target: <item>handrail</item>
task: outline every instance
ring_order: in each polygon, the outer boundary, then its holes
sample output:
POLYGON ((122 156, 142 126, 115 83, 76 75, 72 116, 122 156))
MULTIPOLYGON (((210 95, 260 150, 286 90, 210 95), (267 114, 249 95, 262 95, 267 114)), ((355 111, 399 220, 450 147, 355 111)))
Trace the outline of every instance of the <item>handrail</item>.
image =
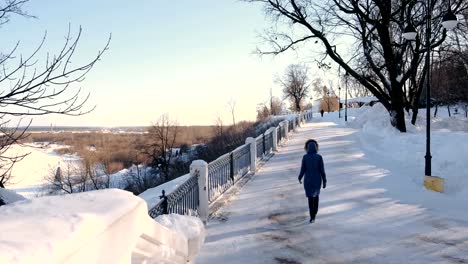
POLYGON ((167 196, 163 195, 159 198, 162 200, 149 210, 149 215, 153 218, 163 214, 171 213, 195 215, 197 214, 199 204, 198 197, 198 191, 199 191, 197 175, 193 175, 167 196))

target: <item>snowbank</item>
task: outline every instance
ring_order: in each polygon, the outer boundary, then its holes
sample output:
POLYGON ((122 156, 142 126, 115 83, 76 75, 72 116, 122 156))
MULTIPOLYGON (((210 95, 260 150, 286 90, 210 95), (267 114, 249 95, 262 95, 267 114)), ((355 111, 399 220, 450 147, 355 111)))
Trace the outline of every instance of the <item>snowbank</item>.
POLYGON ((119 190, 112 189, 60 196, 43 197, 27 201, 22 201, 0 207, 0 263, 120 263, 124 259, 129 257, 136 242, 145 227, 148 220, 147 209, 145 202, 131 193, 119 190))
POLYGON ((385 133, 394 134, 398 131, 391 125, 391 118, 388 112, 382 104, 378 103, 372 107, 368 106, 364 106, 359 108, 354 112, 355 116, 350 125, 355 128, 362 128, 363 131, 367 133, 374 133, 378 134, 385 133))
MULTIPOLYGON (((376 156, 389 163, 385 165, 395 172, 393 177, 407 176, 413 183, 421 186, 423 180, 425 148, 426 144, 425 111, 421 109, 415 126, 410 124, 410 115, 406 115, 407 133, 401 133, 390 124, 390 116, 384 107, 379 103, 371 107, 362 107, 354 112, 356 117, 348 124, 352 127, 362 129, 357 133, 360 143, 369 156, 376 156)), ((439 118, 431 118, 431 138, 432 166, 432 174, 444 178, 447 195, 468 195, 468 165, 467 161, 468 155, 468 120, 461 118, 437 117, 439 118)))
POLYGON ((26 200, 26 198, 22 196, 11 190, 3 189, 5 188, 0 188, 0 200, 1 200, 6 204, 10 204, 19 201, 26 200))
POLYGON ((440 108, 437 117, 433 117, 435 108, 431 109, 431 135, 432 175, 442 177, 445 183, 445 192, 441 194, 429 191, 423 187, 426 145, 426 110, 420 108, 416 125, 411 124, 411 114, 405 113, 407 133, 401 133, 390 124, 390 115, 381 104, 377 103, 372 107, 348 108, 348 122, 344 122, 344 110, 341 111, 341 119, 337 112, 325 113, 324 117, 314 117, 313 122, 323 122, 325 126, 334 123, 337 129, 350 127, 355 129, 352 134, 350 140, 357 143, 363 154, 363 158, 370 164, 382 169, 384 176, 378 182, 375 188, 382 188, 388 191, 395 198, 408 203, 418 204, 449 216, 461 219, 466 218, 466 213, 461 208, 465 208, 468 201, 468 119, 461 115, 448 116, 447 112, 440 108))

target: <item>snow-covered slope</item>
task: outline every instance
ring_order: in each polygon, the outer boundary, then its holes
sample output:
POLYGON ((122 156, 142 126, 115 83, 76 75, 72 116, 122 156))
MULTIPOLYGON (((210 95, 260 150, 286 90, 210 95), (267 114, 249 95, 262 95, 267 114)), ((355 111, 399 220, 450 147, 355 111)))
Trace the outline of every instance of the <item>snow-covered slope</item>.
POLYGON ((12 145, 5 155, 11 156, 29 154, 29 155, 19 162, 13 167, 11 184, 7 185, 7 187, 26 197, 31 198, 35 197, 38 189, 40 189, 44 182, 44 178, 54 172, 58 166, 64 167, 64 164, 68 162, 76 162, 80 160, 79 156, 75 155, 58 155, 55 150, 64 146, 52 144, 46 147, 41 147, 38 145, 30 147, 31 146, 12 145))

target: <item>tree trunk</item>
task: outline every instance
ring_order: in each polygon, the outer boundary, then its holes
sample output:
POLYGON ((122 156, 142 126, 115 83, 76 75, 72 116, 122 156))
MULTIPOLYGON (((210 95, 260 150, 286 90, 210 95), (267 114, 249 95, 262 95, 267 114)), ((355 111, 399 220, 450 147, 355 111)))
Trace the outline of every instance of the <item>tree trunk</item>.
POLYGON ((4 184, 0 181, 0 188, 4 188, 5 190, 5 188, 4 184))
POLYGON ((417 120, 418 111, 420 104, 420 100, 422 93, 424 89, 423 84, 425 83, 421 80, 424 80, 426 73, 426 71, 424 67, 419 78, 419 82, 417 82, 415 72, 412 75, 410 81, 411 85, 409 90, 410 92, 410 101, 413 112, 411 123, 414 126, 417 120))
MULTIPOLYGON (((412 125, 416 125, 415 124, 417 120, 417 117, 419 109, 419 103, 421 96, 423 88, 420 84, 416 89, 416 92, 413 97, 412 100, 411 105, 412 103, 412 110, 413 112, 411 122, 412 125)), ((417 85, 414 79, 414 83, 415 87, 417 85)))
POLYGON ((414 125, 415 125, 417 118, 418 112, 418 108, 416 104, 416 108, 414 105, 412 109, 413 111, 411 120, 411 124, 414 125))
POLYGON ((438 116, 437 115, 438 109, 438 105, 437 103, 435 107, 437 108, 435 108, 434 117, 438 116))
POLYGON ((406 132, 406 128, 404 112, 404 108, 402 105, 400 106, 394 110, 396 115, 395 114, 395 118, 396 128, 402 132, 406 132))
POLYGON ((391 121, 393 126, 394 126, 401 132, 406 132, 405 116, 404 111, 404 107, 402 90, 402 86, 397 84, 393 84, 392 86, 391 97, 391 109, 392 119, 391 121))
POLYGON ((296 99, 295 102, 296 107, 296 111, 300 111, 299 112, 301 111, 300 106, 300 100, 296 99))
POLYGON ((447 108, 448 112, 450 118, 451 116, 450 105, 447 105, 447 108))

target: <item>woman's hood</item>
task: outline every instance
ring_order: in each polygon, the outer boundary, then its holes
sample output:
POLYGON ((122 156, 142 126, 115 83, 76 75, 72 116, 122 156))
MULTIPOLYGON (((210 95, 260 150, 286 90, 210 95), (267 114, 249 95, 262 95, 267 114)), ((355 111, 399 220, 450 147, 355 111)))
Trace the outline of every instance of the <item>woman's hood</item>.
POLYGON ((317 153, 317 151, 316 144, 314 142, 310 142, 308 145, 308 148, 307 153, 317 153))

